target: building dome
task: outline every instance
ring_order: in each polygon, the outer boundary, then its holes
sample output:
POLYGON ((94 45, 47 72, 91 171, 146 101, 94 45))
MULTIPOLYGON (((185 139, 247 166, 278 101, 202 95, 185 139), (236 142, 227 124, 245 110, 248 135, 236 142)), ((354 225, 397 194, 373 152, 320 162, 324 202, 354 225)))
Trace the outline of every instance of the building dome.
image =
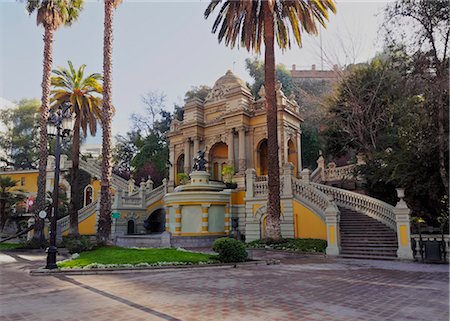
POLYGON ((240 78, 235 75, 231 70, 228 70, 225 75, 221 77, 215 82, 214 87, 217 87, 225 85, 225 86, 230 88, 239 86, 243 87, 247 87, 245 82, 240 78))

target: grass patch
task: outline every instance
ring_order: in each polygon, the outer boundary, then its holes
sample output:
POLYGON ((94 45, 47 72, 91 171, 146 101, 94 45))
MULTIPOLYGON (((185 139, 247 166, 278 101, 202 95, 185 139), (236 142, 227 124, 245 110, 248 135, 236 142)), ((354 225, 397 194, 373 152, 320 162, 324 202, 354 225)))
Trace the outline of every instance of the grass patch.
POLYGON ((77 258, 57 263, 59 268, 65 268, 100 267, 97 265, 117 265, 134 266, 139 265, 143 266, 148 265, 179 265, 215 263, 217 260, 217 256, 200 253, 189 252, 175 249, 133 248, 125 248, 110 246, 104 246, 91 251, 83 252, 77 258))
POLYGON ((325 240, 315 239, 302 239, 296 238, 294 239, 288 238, 277 241, 271 241, 259 240, 253 241, 247 244, 247 248, 262 248, 293 251, 314 253, 315 252, 320 253, 324 253, 327 245, 327 243, 325 240))
POLYGON ((21 248, 22 246, 22 244, 18 243, 0 243, 0 251, 3 250, 7 250, 21 248))

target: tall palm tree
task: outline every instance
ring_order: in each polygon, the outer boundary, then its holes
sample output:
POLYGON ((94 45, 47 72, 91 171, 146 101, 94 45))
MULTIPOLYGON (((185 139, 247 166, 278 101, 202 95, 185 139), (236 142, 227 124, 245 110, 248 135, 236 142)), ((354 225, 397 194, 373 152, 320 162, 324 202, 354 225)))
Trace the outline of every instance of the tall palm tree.
POLYGON ((268 151, 268 187, 269 193, 267 205, 267 211, 266 234, 268 238, 275 239, 281 238, 280 218, 280 184, 277 131, 277 113, 275 83, 275 62, 274 43, 276 38, 279 47, 283 49, 290 48, 292 35, 299 46, 301 46, 302 32, 313 34, 318 34, 317 22, 325 27, 325 22, 328 18, 328 9, 335 13, 335 6, 333 0, 239 0, 211 0, 204 14, 207 19, 218 5, 223 2, 222 6, 212 28, 213 33, 218 32, 218 42, 225 40, 225 44, 233 48, 238 42, 248 50, 252 50, 259 54, 262 42, 265 46, 265 82, 267 117, 268 151))
POLYGON ((97 236, 98 242, 106 242, 110 239, 111 229, 111 191, 110 186, 112 171, 112 135, 111 130, 113 109, 112 98, 112 61, 113 39, 113 24, 114 10, 123 0, 104 0, 105 7, 104 10, 104 27, 103 70, 104 77, 102 117, 102 167, 101 188, 100 213, 98 223, 97 236))
POLYGON ((53 39, 55 31, 60 27, 64 25, 70 25, 77 20, 79 14, 83 7, 84 0, 26 0, 26 9, 30 15, 35 12, 37 13, 37 24, 44 26, 44 53, 43 64, 42 87, 41 112, 39 124, 40 128, 39 146, 39 161, 38 192, 36 202, 34 237, 42 241, 44 237, 43 232, 43 220, 38 217, 37 213, 45 208, 46 172, 48 152, 47 147, 48 138, 46 125, 49 114, 50 84, 51 73, 53 57, 53 39))
POLYGON ((91 135, 95 135, 97 131, 97 120, 101 120, 101 110, 102 100, 100 96, 102 94, 103 88, 99 81, 102 77, 98 72, 85 77, 84 76, 85 65, 82 65, 77 71, 73 66, 72 62, 68 60, 69 69, 61 67, 53 71, 54 76, 50 79, 53 87, 51 100, 53 109, 65 103, 70 103, 71 107, 71 112, 75 115, 75 119, 73 131, 72 153, 71 189, 70 208, 69 212, 70 218, 70 234, 75 237, 78 236, 78 211, 80 202, 79 183, 80 132, 81 128, 85 138, 88 132, 88 126, 91 135))

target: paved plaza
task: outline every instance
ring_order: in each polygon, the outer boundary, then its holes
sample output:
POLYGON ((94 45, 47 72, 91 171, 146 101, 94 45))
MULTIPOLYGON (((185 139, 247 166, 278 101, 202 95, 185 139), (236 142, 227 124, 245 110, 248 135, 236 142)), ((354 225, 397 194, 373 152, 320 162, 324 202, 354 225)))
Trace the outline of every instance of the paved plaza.
POLYGON ((328 259, 318 256, 267 254, 257 254, 260 256, 278 258, 283 262, 279 265, 263 265, 234 268, 208 268, 185 270, 148 271, 135 273, 92 275, 31 276, 28 270, 44 265, 45 257, 42 253, 12 252, 0 252, 1 283, 0 300, 0 321, 19 320, 94 320, 98 321, 121 320, 181 320, 185 321, 212 320, 324 320, 328 321, 337 320, 388 320, 397 321, 408 320, 449 321, 448 265, 426 265, 413 263, 328 259))

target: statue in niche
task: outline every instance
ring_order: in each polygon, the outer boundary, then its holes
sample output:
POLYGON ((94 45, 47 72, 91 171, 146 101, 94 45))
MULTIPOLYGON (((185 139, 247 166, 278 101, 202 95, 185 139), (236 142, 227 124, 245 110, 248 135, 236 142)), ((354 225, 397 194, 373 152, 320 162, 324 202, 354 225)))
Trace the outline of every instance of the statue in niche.
POLYGON ((198 151, 197 156, 193 159, 194 163, 193 168, 195 171, 206 171, 206 164, 208 163, 205 159, 205 151, 200 151, 202 150, 198 151))

